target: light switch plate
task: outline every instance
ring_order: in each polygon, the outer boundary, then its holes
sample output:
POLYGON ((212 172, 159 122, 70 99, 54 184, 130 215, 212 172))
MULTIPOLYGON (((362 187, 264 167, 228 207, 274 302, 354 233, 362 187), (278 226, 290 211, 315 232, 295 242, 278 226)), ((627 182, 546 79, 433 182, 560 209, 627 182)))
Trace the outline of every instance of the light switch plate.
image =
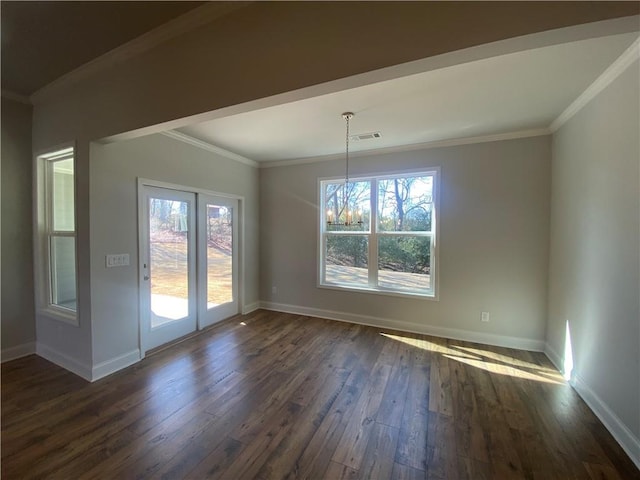
POLYGON ((106 256, 105 263, 107 268, 115 267, 128 266, 130 263, 130 258, 129 254, 108 254, 106 256))

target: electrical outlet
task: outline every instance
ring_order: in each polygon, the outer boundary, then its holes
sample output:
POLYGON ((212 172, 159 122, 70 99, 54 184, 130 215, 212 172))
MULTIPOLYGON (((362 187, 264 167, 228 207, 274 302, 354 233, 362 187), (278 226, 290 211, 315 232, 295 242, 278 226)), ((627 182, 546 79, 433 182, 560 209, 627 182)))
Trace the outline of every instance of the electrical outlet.
POLYGON ((489 322, 490 320, 490 316, 489 312, 482 312, 481 315, 481 321, 484 322, 489 322))
POLYGON ((272 294, 275 295, 277 294, 277 286, 272 286, 272 294))

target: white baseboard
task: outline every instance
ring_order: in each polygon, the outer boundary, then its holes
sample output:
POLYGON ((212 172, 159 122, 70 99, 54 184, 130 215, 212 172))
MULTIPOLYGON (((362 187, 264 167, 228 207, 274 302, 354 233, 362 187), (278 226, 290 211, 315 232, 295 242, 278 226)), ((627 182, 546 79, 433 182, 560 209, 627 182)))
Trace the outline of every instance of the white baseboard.
POLYGON ((36 345, 36 354, 65 369, 79 376, 88 381, 91 381, 91 367, 50 347, 38 342, 36 345))
POLYGON ((557 368, 560 373, 564 374, 564 361, 560 355, 549 343, 545 343, 544 352, 551 362, 557 368))
POLYGON ((317 317, 340 321, 365 325, 381 328, 385 328, 446 338, 524 350, 543 352, 545 344, 543 340, 497 335, 429 325, 423 325, 391 319, 306 307, 262 301, 259 307, 270 310, 317 317))
MULTIPOLYGON (((580 375, 573 373, 569 383, 604 425, 639 469, 640 469, 640 441, 621 421, 618 417, 595 392, 591 389, 580 375)), ((561 355, 547 342, 544 352, 557 369, 564 374, 564 361, 561 355)))
POLYGON ((2 363, 20 358, 29 355, 36 353, 36 346, 35 342, 28 342, 23 344, 10 347, 3 349, 0 353, 0 358, 2 363))
POLYGON ((141 357, 139 348, 127 353, 100 363, 93 366, 92 370, 91 381, 93 382, 109 375, 140 361, 141 357))
POLYGON ((608 430, 639 469, 640 469, 640 439, 633 434, 621 421, 618 417, 587 384, 580 375, 575 375, 572 384, 575 390, 595 414, 608 430))
POLYGON ((256 310, 258 310, 261 306, 261 302, 254 302, 249 304, 243 305, 242 310, 242 314, 245 315, 251 313, 256 310))

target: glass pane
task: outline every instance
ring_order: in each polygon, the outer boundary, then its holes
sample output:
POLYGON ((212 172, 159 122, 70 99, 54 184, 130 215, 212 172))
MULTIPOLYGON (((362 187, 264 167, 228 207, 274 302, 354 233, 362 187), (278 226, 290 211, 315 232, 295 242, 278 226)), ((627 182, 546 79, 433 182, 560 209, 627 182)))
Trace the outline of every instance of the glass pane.
POLYGON ((325 282, 345 285, 368 286, 368 237, 363 235, 328 235, 327 238, 325 256, 325 282))
POLYGON ((52 236, 50 245, 51 257, 51 303, 54 305, 76 311, 76 273, 75 250, 75 238, 71 237, 60 237, 52 236))
POLYGON ((382 179, 378 181, 378 222, 380 231, 431 231, 433 176, 423 176, 421 177, 409 177, 382 179))
POLYGON ((188 300, 189 281, 188 276, 188 222, 189 206, 188 202, 151 198, 149 208, 150 260, 149 270, 150 274, 151 294, 152 327, 187 317, 189 313, 188 300))
POLYGON ((52 162, 52 201, 53 231, 75 231, 74 210, 74 173, 73 158, 63 160, 55 161, 52 162))
POLYGON ((207 216, 207 309, 211 308, 221 304, 233 301, 232 280, 233 252, 233 228, 232 224, 233 214, 233 209, 228 207, 208 204, 206 208, 207 216))
POLYGON ((328 231, 370 231, 370 181, 358 181, 356 182, 350 182, 345 189, 345 182, 328 183, 324 184, 324 192, 325 204, 323 208, 328 231))
POLYGON ((380 236, 378 240, 378 283, 380 287, 391 288, 395 290, 414 291, 419 291, 423 293, 431 288, 430 263, 430 237, 402 236, 380 236))

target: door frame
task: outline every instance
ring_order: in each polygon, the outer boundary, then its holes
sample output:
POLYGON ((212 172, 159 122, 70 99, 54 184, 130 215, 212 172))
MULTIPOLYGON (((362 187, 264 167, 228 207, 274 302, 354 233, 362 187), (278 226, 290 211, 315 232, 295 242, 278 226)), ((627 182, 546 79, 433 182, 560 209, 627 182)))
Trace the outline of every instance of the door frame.
MULTIPOLYGON (((144 236, 145 211, 144 206, 144 187, 155 187, 191 193, 196 194, 196 213, 199 207, 199 201, 198 194, 207 196, 222 197, 237 200, 238 204, 237 218, 239 223, 239 228, 237 229, 238 243, 237 251, 238 255, 238 308, 241 314, 244 310, 245 288, 245 270, 244 266, 245 252, 245 197, 240 195, 218 192, 191 186, 177 184, 140 177, 137 177, 137 218, 138 234, 137 239, 138 271, 138 331, 139 335, 138 342, 141 359, 145 357, 143 338, 145 334, 142 315, 146 304, 143 299, 141 293, 144 286, 144 252, 140 250, 141 240, 144 236)), ((198 313, 197 326, 198 330, 202 328, 200 316, 198 313)), ((196 277, 199 278, 200 267, 196 260, 196 277)), ((196 214, 196 225, 198 223, 196 214)))

